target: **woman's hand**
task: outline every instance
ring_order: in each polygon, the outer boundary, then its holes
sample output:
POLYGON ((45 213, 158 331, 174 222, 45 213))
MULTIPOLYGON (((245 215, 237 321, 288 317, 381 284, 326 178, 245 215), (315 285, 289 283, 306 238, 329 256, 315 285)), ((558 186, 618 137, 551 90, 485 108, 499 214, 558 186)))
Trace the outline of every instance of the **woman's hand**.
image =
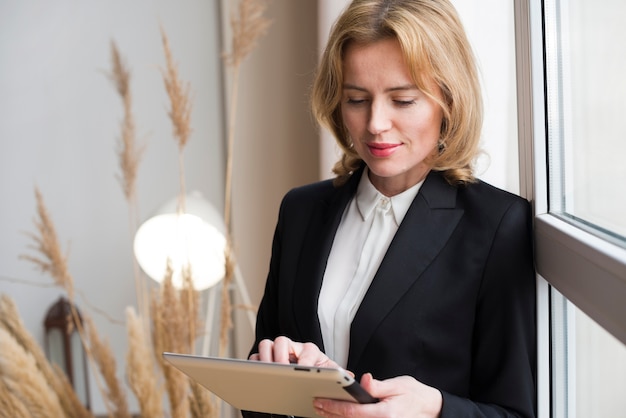
POLYGON ((249 359, 260 361, 280 363, 292 363, 306 366, 327 367, 331 367, 335 368, 339 366, 327 356, 313 343, 305 343, 295 342, 286 337, 282 336, 272 341, 268 339, 262 340, 258 346, 258 353, 251 355, 249 359))
MULTIPOLYGON (((424 384, 409 376, 402 376, 381 381, 375 379, 369 373, 362 376, 361 384, 365 390, 381 401, 374 404, 358 404, 352 402, 318 398, 313 402, 318 414, 325 417, 373 417, 377 418, 394 416, 399 417, 431 418, 439 416, 442 406, 442 396, 439 390, 424 384)), ((258 353, 250 355, 250 360, 281 363, 293 363, 306 366, 329 367, 340 367, 326 355, 314 344, 295 342, 286 337, 279 337, 272 341, 268 339, 263 340, 259 343, 258 353)))
POLYGON ((380 399, 379 403, 371 404, 359 404, 350 402, 325 399, 315 399, 314 405, 318 414, 325 417, 377 417, 400 417, 431 418, 439 416, 442 406, 442 396, 439 390, 424 384, 409 376, 402 376, 381 381, 374 379, 370 373, 363 375, 360 385, 373 396, 380 399))

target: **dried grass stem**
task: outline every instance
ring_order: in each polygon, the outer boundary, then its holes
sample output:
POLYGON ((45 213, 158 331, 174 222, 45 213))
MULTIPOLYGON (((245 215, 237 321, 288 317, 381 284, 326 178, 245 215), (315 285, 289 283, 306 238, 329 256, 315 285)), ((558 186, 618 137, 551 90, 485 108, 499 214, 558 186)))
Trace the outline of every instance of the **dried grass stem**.
POLYGON ((227 234, 227 245, 225 251, 225 276, 223 281, 221 299, 220 348, 220 355, 225 355, 229 342, 229 331, 232 326, 232 304, 230 292, 230 286, 233 280, 234 268, 234 255, 232 249, 231 207, 232 203, 232 179, 235 133, 240 67, 243 60, 256 46, 258 41, 267 31, 272 22, 265 18, 264 14, 268 4, 268 0, 240 0, 237 15, 233 13, 231 17, 232 39, 232 50, 230 54, 225 54, 225 61, 232 69, 232 85, 228 118, 227 147, 227 156, 225 180, 225 191, 224 218, 227 234))
POLYGON ((31 237, 35 244, 28 247, 39 253, 42 257, 23 255, 19 257, 33 263, 43 272, 48 273, 53 277, 55 284, 63 288, 67 293, 70 300, 74 299, 74 281, 70 274, 68 269, 66 256, 62 253, 54 225, 38 188, 36 186, 35 194, 39 219, 34 221, 37 230, 40 234, 26 233, 31 237))
MULTIPOLYGON (((116 44, 112 40, 111 45, 111 53, 112 69, 109 77, 113 82, 122 101, 124 114, 121 124, 121 134, 118 144, 117 151, 121 173, 119 177, 120 183, 129 208, 129 227, 131 238, 139 226, 139 214, 136 191, 136 181, 139 164, 145 150, 145 146, 138 147, 136 139, 135 125, 132 107, 132 96, 130 88, 130 71, 119 51, 116 44)), ((138 310, 144 315, 148 316, 148 299, 147 290, 137 261, 133 256, 133 269, 138 310)), ((148 335, 148 329, 144 330, 148 335)))
POLYGON ((164 30, 161 29, 162 40, 166 61, 166 69, 162 71, 165 87, 170 100, 170 111, 168 112, 173 126, 173 133, 178 145, 178 150, 180 190, 178 209, 179 213, 185 212, 185 187, 184 164, 183 152, 191 133, 191 112, 192 108, 191 104, 189 83, 183 83, 179 76, 177 66, 173 58, 170 47, 168 38, 164 30))

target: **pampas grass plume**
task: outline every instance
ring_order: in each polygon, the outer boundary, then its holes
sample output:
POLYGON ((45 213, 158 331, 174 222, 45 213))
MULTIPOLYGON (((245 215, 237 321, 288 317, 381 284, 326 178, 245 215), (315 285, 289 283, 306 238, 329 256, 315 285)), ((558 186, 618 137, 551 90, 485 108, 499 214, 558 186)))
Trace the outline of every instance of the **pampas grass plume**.
POLYGON ((50 386, 57 396, 65 413, 64 417, 73 418, 89 418, 94 416, 84 406, 78 398, 72 386, 64 372, 57 365, 49 363, 43 351, 23 324, 15 304, 11 298, 4 294, 0 296, 0 328, 4 328, 16 341, 24 350, 32 355, 38 368, 44 376, 50 386))
MULTIPOLYGON (((153 339, 155 346, 155 352, 160 353, 165 351, 183 353, 189 352, 185 330, 188 320, 184 315, 177 292, 172 283, 172 270, 168 262, 168 268, 164 279, 160 287, 160 292, 154 295, 152 302, 152 311, 154 324, 153 339)), ((159 362, 165 378, 165 385, 169 400, 172 418, 181 418, 188 417, 189 411, 189 402, 187 395, 189 382, 187 376, 159 357, 159 362)))
POLYGON ((118 155, 122 174, 120 180, 124 194, 128 202, 132 202, 135 198, 136 190, 136 180, 139 163, 146 147, 138 147, 136 143, 135 126, 134 118, 132 110, 132 96, 130 88, 130 71, 120 53, 115 42, 111 41, 111 52, 112 70, 109 77, 113 82, 122 101, 124 114, 121 126, 121 135, 118 147, 118 155))
POLYGON ((14 395, 10 391, 6 383, 3 379, 0 379, 0 418, 30 418, 31 415, 22 402, 14 395))
MULTIPOLYGON (((145 146, 137 147, 135 135, 135 124, 132 109, 132 97, 130 89, 130 72, 115 43, 111 41, 111 53, 112 69, 109 77, 113 82, 122 101, 124 114, 121 126, 121 136, 118 142, 118 157, 121 170, 120 183, 129 207, 129 222, 131 237, 136 232, 139 222, 139 211, 137 202, 136 187, 137 174, 140 161, 145 150, 145 146)), ((137 304, 139 311, 144 317, 148 317, 148 292, 137 261, 133 256, 133 266, 137 304)), ((144 332, 149 336, 149 330, 147 326, 144 332)))
POLYGON ((160 418, 164 416, 162 401, 162 389, 158 383, 157 371, 151 346, 144 336, 144 326, 140 317, 136 313, 133 307, 127 307, 126 312, 129 345, 127 355, 126 373, 129 385, 138 400, 141 416, 145 418, 160 418))
POLYGON ((267 31, 272 22, 264 17, 264 13, 267 7, 268 0, 240 0, 238 10, 238 17, 234 13, 231 17, 232 39, 232 50, 230 54, 226 55, 226 61, 229 65, 238 66, 241 62, 256 46, 258 41, 267 31))
POLYGON ((213 418, 217 417, 219 409, 215 405, 212 400, 211 393, 205 388, 193 380, 190 385, 191 387, 191 392, 189 396, 190 410, 192 418, 213 418))
POLYGON ((0 327, 0 370, 0 375, 10 393, 20 400, 32 417, 64 417, 64 412, 57 396, 51 388, 38 367, 33 356, 22 347, 9 332, 0 327))
POLYGON ((174 135, 178 142, 178 146, 182 149, 187 143, 191 133, 191 109, 190 90, 189 83, 184 83, 180 80, 177 66, 172 55, 168 38, 164 30, 161 29, 162 40, 166 61, 166 69, 162 71, 164 83, 170 100, 171 110, 170 108, 169 115, 174 127, 174 135))
POLYGON ((86 324, 86 331, 89 336, 90 353, 92 357, 99 369, 100 373, 106 384, 107 390, 103 391, 104 400, 107 405, 107 411, 113 411, 114 418, 130 418, 131 416, 128 409, 128 405, 125 393, 116 375, 116 362, 109 345, 106 341, 101 340, 97 332, 97 330, 91 318, 85 316, 83 319, 86 324))
POLYGON ((34 222, 39 235, 31 233, 27 234, 31 237, 35 244, 29 247, 40 253, 44 258, 40 258, 23 254, 20 258, 24 259, 33 263, 40 268, 42 272, 49 273, 53 278, 56 284, 64 289, 67 293, 71 302, 74 298, 74 283, 67 266, 66 256, 62 252, 57 237, 56 230, 45 204, 41 193, 38 188, 35 188, 35 193, 37 204, 37 212, 40 218, 34 222))

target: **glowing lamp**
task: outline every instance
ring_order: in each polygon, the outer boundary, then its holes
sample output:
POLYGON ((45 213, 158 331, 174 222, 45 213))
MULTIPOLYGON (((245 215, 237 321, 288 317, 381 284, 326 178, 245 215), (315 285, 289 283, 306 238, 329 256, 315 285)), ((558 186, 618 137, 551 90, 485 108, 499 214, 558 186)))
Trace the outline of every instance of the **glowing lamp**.
POLYGON ((184 213, 178 211, 178 198, 173 199, 158 210, 156 215, 148 219, 138 228, 134 240, 134 251, 138 264, 147 275, 159 283, 166 277, 168 260, 173 272, 172 281, 175 287, 182 287, 182 273, 184 268, 190 268, 195 290, 203 290, 213 286, 222 280, 225 274, 225 251, 226 245, 225 228, 222 218, 212 205, 195 191, 186 196, 184 213))

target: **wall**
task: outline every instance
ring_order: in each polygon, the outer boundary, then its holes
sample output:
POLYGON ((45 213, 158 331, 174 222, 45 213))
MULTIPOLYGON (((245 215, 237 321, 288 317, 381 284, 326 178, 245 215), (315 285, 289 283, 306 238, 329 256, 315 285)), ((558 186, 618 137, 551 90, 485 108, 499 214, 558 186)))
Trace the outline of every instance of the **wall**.
POLYGON ((484 119, 482 144, 485 154, 479 161, 477 173, 480 178, 496 186, 515 193, 519 193, 519 166, 518 159, 515 52, 513 2, 497 0, 452 0, 462 20, 477 60, 483 90, 484 110, 484 119))
MULTIPOLYGON (((110 41, 115 40, 133 74, 131 83, 138 140, 147 147, 138 172, 138 205, 143 220, 160 205, 178 193, 177 151, 166 111, 168 104, 160 72, 165 64, 158 25, 166 30, 182 78, 190 82, 194 96, 192 122, 194 131, 185 153, 186 187, 197 190, 221 206, 223 173, 222 118, 220 95, 219 29, 215 2, 186 1, 176 4, 166 1, 113 1, 90 3, 61 0, 53 2, 24 1, 0 3, 0 112, 4 121, 0 125, 0 193, 3 197, 0 221, 0 290, 14 299, 28 329, 41 342, 43 335, 42 322, 47 309, 60 293, 58 288, 49 286, 51 276, 37 272, 33 265, 18 258, 22 254, 38 255, 28 246, 33 243, 23 232, 36 232, 33 222, 36 214, 34 187, 39 187, 54 223, 79 295, 76 303, 83 309, 90 312, 101 335, 109 341, 121 370, 126 348, 125 328, 118 321, 124 321, 124 309, 135 301, 128 208, 116 177, 119 173, 116 150, 123 107, 106 73, 110 70, 110 41), (95 308, 103 310, 109 317, 96 313, 95 308)), ((90 384, 95 412, 104 411, 93 379, 90 384)))
MULTIPOLYGON (((308 94, 317 57, 316 2, 308 0, 271 0, 266 16, 273 22, 270 30, 243 64, 240 79, 233 174, 233 216, 234 246, 253 306, 257 307, 261 298, 269 265, 271 243, 281 198, 290 188, 318 180, 319 146, 317 130, 309 111, 308 94)), ((244 333, 238 334, 237 355, 246 357, 252 342, 245 320, 237 310, 238 330, 244 333)), ((225 15, 229 8, 224 7, 225 15)))

